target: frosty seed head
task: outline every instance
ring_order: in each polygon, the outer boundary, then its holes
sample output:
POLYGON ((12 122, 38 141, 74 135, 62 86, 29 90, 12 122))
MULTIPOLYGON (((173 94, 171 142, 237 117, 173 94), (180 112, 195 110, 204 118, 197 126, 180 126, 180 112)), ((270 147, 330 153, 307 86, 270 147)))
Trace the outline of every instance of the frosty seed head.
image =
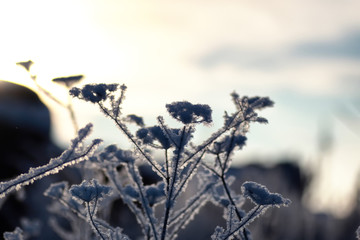
POLYGON ((54 199, 59 199, 63 196, 64 190, 68 188, 68 183, 64 181, 62 182, 54 183, 50 185, 48 189, 44 192, 44 195, 50 197, 54 199))
POLYGON ((127 150, 122 150, 120 149, 116 151, 115 156, 120 162, 125 163, 131 163, 135 162, 135 158, 132 152, 133 151, 127 150))
POLYGON ((212 121, 212 111, 209 105, 203 104, 191 104, 190 102, 186 101, 182 101, 178 102, 174 102, 170 104, 166 104, 166 106, 167 110, 172 117, 180 121, 185 124, 196 123, 211 123, 212 121))
POLYGON ((68 88, 72 87, 72 86, 81 81, 84 76, 82 75, 75 75, 73 76, 64 77, 54 78, 52 81, 56 83, 61 84, 67 87, 68 88))
POLYGON ((79 185, 73 185, 69 190, 72 196, 84 202, 88 203, 95 199, 100 199, 104 197, 106 195, 110 193, 111 189, 111 187, 100 185, 96 179, 94 179, 90 182, 86 180, 85 180, 79 185))
POLYGON ((255 204, 260 205, 268 205, 279 206, 283 205, 284 206, 288 206, 291 202, 289 199, 283 198, 280 194, 276 193, 272 193, 264 186, 255 182, 247 181, 242 186, 243 195, 246 197, 250 198, 255 204))
POLYGON ((31 67, 34 63, 33 61, 29 60, 28 61, 24 62, 26 61, 22 62, 17 62, 16 64, 25 68, 27 72, 28 71, 29 72, 31 67))
POLYGON ((77 98, 94 103, 97 103, 101 101, 105 101, 109 95, 110 92, 113 92, 117 90, 118 86, 118 84, 86 84, 82 89, 76 88, 72 88, 70 91, 70 95, 77 98))
POLYGON ((134 114, 128 114, 126 120, 129 122, 134 123, 139 126, 142 127, 145 125, 142 117, 140 117, 134 114))
MULTIPOLYGON (((150 144, 156 141, 160 143, 161 147, 165 149, 169 149, 172 145, 169 139, 160 126, 153 126, 151 127, 143 128, 139 129, 136 133, 136 136, 145 144, 150 144)), ((180 130, 178 129, 170 129, 171 133, 178 134, 180 130)))

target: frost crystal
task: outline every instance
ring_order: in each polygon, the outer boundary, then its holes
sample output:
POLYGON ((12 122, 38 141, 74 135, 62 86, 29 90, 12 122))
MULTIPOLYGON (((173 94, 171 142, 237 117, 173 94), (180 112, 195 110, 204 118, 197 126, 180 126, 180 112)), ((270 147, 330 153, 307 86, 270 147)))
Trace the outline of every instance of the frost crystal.
POLYGON ((276 193, 270 193, 266 187, 262 185, 255 182, 253 182, 247 181, 249 182, 245 182, 242 186, 243 195, 250 198, 252 201, 258 205, 271 205, 278 206, 282 205, 287 206, 292 202, 289 199, 283 198, 280 194, 276 193))

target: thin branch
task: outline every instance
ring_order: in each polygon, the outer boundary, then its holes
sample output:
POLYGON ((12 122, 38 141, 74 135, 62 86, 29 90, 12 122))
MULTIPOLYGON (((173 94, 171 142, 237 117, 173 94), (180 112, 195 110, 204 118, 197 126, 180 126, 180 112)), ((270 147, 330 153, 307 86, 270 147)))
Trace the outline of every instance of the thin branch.
POLYGON ((223 167, 222 168, 222 175, 224 175, 227 168, 227 165, 229 161, 231 153, 234 148, 233 147, 235 136, 235 134, 238 129, 239 128, 236 128, 232 131, 231 136, 230 143, 227 150, 226 154, 226 158, 225 158, 223 167))
POLYGON ((216 162, 218 163, 222 173, 223 173, 224 169, 223 165, 222 165, 220 157, 220 153, 217 153, 216 156, 216 162))
POLYGON ((165 125, 163 120, 162 117, 158 117, 158 121, 160 125, 160 126, 165 132, 170 141, 173 143, 176 148, 178 148, 179 147, 174 139, 172 138, 170 133, 168 129, 165 125))
POLYGON ((217 176, 220 178, 222 176, 217 172, 216 171, 216 170, 206 164, 207 163, 201 162, 201 165, 212 172, 217 176))
POLYGON ((86 151, 85 151, 80 155, 74 157, 73 154, 75 149, 80 142, 80 141, 68 152, 63 152, 68 156, 62 160, 62 154, 60 157, 53 159, 46 165, 33 169, 31 168, 28 173, 22 174, 15 178, 6 182, 1 182, 0 185, 1 190, 0 191, 0 198, 4 197, 5 195, 13 190, 18 189, 24 186, 42 178, 48 175, 54 174, 63 169, 64 167, 72 165, 84 160, 90 152, 92 152, 98 144, 93 142, 86 151))
POLYGON ((143 191, 143 184, 141 180, 135 170, 134 163, 129 163, 128 166, 129 171, 131 176, 132 176, 135 183, 137 187, 140 194, 141 203, 150 223, 153 233, 155 239, 157 240, 158 238, 156 229, 154 221, 153 222, 154 217, 152 212, 150 212, 150 208, 151 209, 148 201, 143 191))
POLYGON ((225 240, 229 238, 240 229, 246 225, 255 215, 257 213, 262 211, 265 207, 265 206, 260 205, 256 205, 258 206, 247 216, 248 217, 243 219, 239 226, 237 226, 237 228, 226 235, 225 236, 223 239, 225 240))
POLYGON ((98 234, 101 238, 101 239, 105 240, 105 237, 103 236, 98 228, 95 223, 93 219, 93 217, 90 210, 90 205, 87 201, 86 203, 87 209, 90 221, 92 225, 95 229, 98 234))
POLYGON ((239 110, 238 113, 237 111, 231 121, 227 124, 228 125, 222 128, 223 129, 218 130, 215 136, 212 136, 208 139, 201 145, 195 150, 195 152, 190 155, 183 163, 184 164, 191 159, 197 154, 204 149, 214 142, 215 140, 221 136, 226 132, 231 129, 231 126, 232 124, 235 120, 240 112, 239 110))
POLYGON ((224 187, 224 188, 229 200, 230 200, 231 204, 232 205, 236 208, 235 209, 237 216, 240 222, 242 220, 241 215, 238 209, 236 204, 235 203, 235 202, 232 197, 228 186, 226 181, 224 177, 224 175, 222 175, 221 178, 222 183, 224 187))
POLYGON ((151 166, 155 168, 158 174, 159 174, 164 178, 166 178, 165 174, 160 170, 158 166, 156 166, 155 162, 144 152, 135 140, 131 133, 130 134, 119 121, 119 120, 111 115, 103 105, 99 103, 98 105, 105 114, 112 119, 121 130, 133 144, 136 148, 141 154, 148 162, 151 166))
POLYGON ((191 175, 195 173, 194 172, 196 168, 200 162, 204 155, 206 151, 207 150, 204 150, 201 155, 200 155, 196 161, 192 166, 192 169, 188 171, 190 172, 181 183, 180 186, 177 191, 176 194, 175 194, 173 199, 175 200, 181 192, 183 188, 187 182, 190 178, 191 175))
POLYGON ((70 95, 68 95, 68 105, 66 107, 70 115, 71 120, 74 128, 75 129, 75 133, 77 133, 78 129, 79 129, 76 117, 72 104, 72 100, 70 95))
MULTIPOLYGON (((168 149, 165 149, 165 156, 166 172, 166 183, 167 189, 169 186, 169 182, 170 178, 169 173, 169 164, 168 153, 168 149)), ((168 193, 168 189, 167 190, 168 193)))
POLYGON ((48 97, 55 102, 65 108, 67 108, 66 104, 65 104, 53 96, 50 92, 46 90, 37 83, 37 81, 34 81, 38 89, 42 92, 48 97))
POLYGON ((115 177, 115 172, 113 168, 111 168, 107 167, 106 170, 107 175, 112 182, 115 186, 117 190, 120 195, 122 200, 127 204, 129 208, 134 214, 138 221, 142 227, 143 231, 144 230, 146 225, 144 216, 140 209, 134 204, 134 202, 125 197, 124 191, 121 185, 120 185, 115 177))
POLYGON ((178 150, 177 156, 175 162, 175 166, 173 170, 173 175, 171 181, 167 198, 166 202, 165 207, 166 208, 165 213, 162 231, 161 238, 161 240, 164 240, 166 236, 167 226, 169 218, 170 210, 172 207, 173 199, 173 195, 172 197, 174 190, 176 181, 178 168, 181 154, 181 151, 183 147, 184 136, 185 134, 186 128, 184 125, 182 132, 180 143, 178 150))

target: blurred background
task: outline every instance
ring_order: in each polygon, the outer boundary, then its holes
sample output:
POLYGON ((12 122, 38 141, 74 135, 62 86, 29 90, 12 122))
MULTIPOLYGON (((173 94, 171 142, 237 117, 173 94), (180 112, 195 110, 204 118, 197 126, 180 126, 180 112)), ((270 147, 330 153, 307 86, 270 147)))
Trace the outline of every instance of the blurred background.
MULTIPOLYGON (((37 82, 59 99, 67 100, 67 90, 50 80, 57 77, 81 74, 85 76, 80 84, 95 83, 123 83, 128 86, 127 97, 123 107, 123 112, 143 115, 146 124, 155 124, 157 115, 167 116, 164 105, 173 101, 186 100, 195 103, 207 103, 212 107, 214 123, 210 128, 200 128, 194 141, 200 141, 222 125, 224 110, 233 111, 229 93, 236 91, 240 96, 249 95, 269 96, 275 103, 274 108, 263 111, 262 115, 270 121, 268 125, 252 125, 247 145, 236 158, 234 164, 238 166, 256 163, 266 166, 271 166, 285 160, 299 166, 305 175, 312 177, 302 200, 303 204, 314 213, 326 213, 338 218, 347 218, 358 205, 360 137, 360 2, 355 0, 338 0, 242 1, 207 1, 199 0, 170 2, 161 0, 146 1, 84 0, 54 2, 42 0, 27 1, 26 0, 0 1, 0 79, 24 85, 36 91, 36 87, 26 70, 14 63, 21 61, 33 60, 29 74, 37 76, 37 82)), ((74 108, 80 127, 91 121, 95 126, 93 137, 101 137, 108 143, 128 144, 114 133, 112 123, 98 112, 95 106, 74 100, 74 108)), ((57 145, 65 148, 75 133, 67 111, 42 94, 38 94, 50 109, 52 125, 51 136, 57 145)))

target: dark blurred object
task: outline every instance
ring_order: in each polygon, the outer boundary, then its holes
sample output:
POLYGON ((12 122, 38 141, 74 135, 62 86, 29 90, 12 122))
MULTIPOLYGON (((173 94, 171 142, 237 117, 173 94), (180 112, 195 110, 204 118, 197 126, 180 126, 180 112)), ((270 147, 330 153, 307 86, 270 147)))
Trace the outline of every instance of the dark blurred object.
POLYGON ((47 163, 49 159, 48 156, 55 157, 62 151, 50 142, 50 114, 48 109, 40 100, 36 94, 27 88, 9 82, 1 81, 0 86, 0 159, 1 163, 0 176, 1 180, 12 178, 23 172, 27 171, 31 167, 35 167, 47 163))
MULTIPOLYGON (((50 134, 50 114, 48 109, 34 92, 22 86, 4 81, 0 81, 0 181, 4 181, 15 177, 20 174, 28 171, 30 167, 37 167, 48 163, 50 158, 59 156, 63 151, 51 141, 50 134)), ((50 201, 43 194, 44 190, 53 182, 65 179, 75 182, 80 181, 73 170, 69 169, 57 175, 47 177, 30 185, 19 191, 9 195, 1 207, 0 212, 0 235, 5 231, 13 231, 17 225, 21 227, 21 219, 27 219, 33 222, 37 221, 41 222, 41 235, 33 239, 57 239, 49 226, 47 226, 47 220, 49 215, 46 208, 50 201)), ((22 220, 23 223, 27 221, 22 220)))

